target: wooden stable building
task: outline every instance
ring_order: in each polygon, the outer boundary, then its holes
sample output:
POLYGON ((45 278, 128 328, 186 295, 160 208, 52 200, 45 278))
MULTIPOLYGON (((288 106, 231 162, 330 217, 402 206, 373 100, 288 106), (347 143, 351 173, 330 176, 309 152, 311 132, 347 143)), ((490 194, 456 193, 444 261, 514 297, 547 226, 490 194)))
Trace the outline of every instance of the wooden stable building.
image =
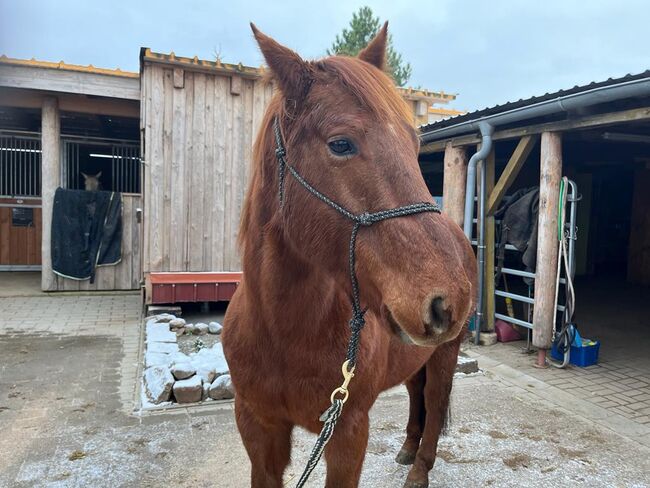
MULTIPOLYGON (((551 346, 556 315, 556 278, 558 259, 558 201, 561 177, 566 176, 576 184, 579 195, 574 238, 575 260, 576 317, 582 335, 599 334, 624 349, 625 340, 647 343, 647 319, 650 309, 650 199, 650 71, 508 103, 422 126, 421 168, 433 195, 443 195, 443 207, 465 230, 475 245, 479 227, 484 226, 485 261, 481 271, 484 277, 483 331, 493 331, 497 317, 530 328, 534 345, 542 351, 538 362, 551 346), (513 269, 514 276, 508 276, 510 290, 496 287, 495 278, 499 224, 494 215, 505 196, 529 187, 539 187, 538 218, 531 224, 537 228, 536 268, 533 275, 534 285, 528 289, 521 279, 522 273, 513 269), (475 191, 476 185, 467 182, 469 169, 477 160, 477 174, 485 171, 485 192, 475 191), (509 316, 504 298, 514 293, 525 296, 522 303, 515 303, 515 316, 509 316), (475 193, 479 200, 473 215, 466 215, 466 209, 473 209, 475 193), (483 147, 487 149, 483 155, 477 154, 483 147), (481 204, 485 217, 481 217, 481 204)), ((514 268, 521 263, 520 254, 513 252, 504 257, 507 266, 514 268)))
MULTIPOLYGON (((146 302, 210 301, 230 298, 239 278, 240 264, 236 240, 241 209, 250 171, 252 146, 264 111, 271 98, 274 88, 265 81, 263 69, 156 53, 145 47, 140 52, 140 73, 0 57, 0 271, 40 271, 43 291, 112 290, 144 290, 146 302), (123 202, 122 258, 118 265, 98 267, 95 283, 66 278, 52 272, 50 249, 53 196, 57 188, 84 189, 82 173, 93 175, 101 173, 102 189, 121 193, 123 202)), ((449 103, 456 95, 425 90, 399 89, 413 111, 413 123, 418 126, 431 120, 431 105, 449 103)), ((441 109, 433 118, 453 115, 441 109)))

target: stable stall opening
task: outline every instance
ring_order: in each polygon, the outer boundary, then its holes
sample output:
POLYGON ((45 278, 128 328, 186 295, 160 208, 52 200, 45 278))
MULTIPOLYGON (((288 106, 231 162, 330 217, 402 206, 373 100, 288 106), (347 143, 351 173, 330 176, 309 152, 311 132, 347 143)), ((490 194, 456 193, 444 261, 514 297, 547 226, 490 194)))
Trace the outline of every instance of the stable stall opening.
POLYGON ((41 143, 39 135, 26 135, 0 131, 0 196, 8 198, 23 197, 40 197, 41 193, 41 143))
MULTIPOLYGON (((38 134, 0 130, 0 271, 34 271, 40 269, 41 261, 41 238, 42 230, 41 207, 41 141, 38 134)), ((9 119, 3 119, 3 125, 25 128, 21 123, 8 124, 9 119)))
POLYGON ((62 182, 65 188, 81 190, 87 189, 120 192, 130 194, 141 194, 140 150, 139 145, 133 143, 104 141, 82 141, 71 139, 64 139, 63 146, 62 182))

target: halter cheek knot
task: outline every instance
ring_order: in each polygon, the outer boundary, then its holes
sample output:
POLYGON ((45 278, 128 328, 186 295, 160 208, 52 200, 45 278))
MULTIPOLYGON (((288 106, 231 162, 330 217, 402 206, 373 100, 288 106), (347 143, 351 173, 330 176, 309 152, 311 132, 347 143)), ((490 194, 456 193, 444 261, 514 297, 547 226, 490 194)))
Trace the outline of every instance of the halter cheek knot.
POLYGON ((372 218, 370 213, 366 212, 362 213, 357 216, 357 221, 359 225, 364 226, 370 226, 375 222, 372 218))

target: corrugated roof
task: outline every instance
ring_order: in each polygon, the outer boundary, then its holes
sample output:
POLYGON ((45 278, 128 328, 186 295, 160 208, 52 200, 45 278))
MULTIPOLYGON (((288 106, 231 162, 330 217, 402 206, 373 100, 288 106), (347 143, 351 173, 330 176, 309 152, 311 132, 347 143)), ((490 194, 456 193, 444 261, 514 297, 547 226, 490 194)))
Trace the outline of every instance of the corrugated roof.
POLYGON ((0 57, 0 64, 42 68, 71 71, 83 72, 115 76, 134 78, 139 78, 139 73, 136 72, 124 71, 118 68, 114 69, 98 68, 92 65, 84 66, 65 63, 64 61, 54 62, 38 60, 33 58, 28 60, 23 59, 11 58, 3 54, 0 57))
POLYGON ((630 74, 617 78, 610 78, 604 81, 598 82, 594 82, 584 85, 577 85, 572 88, 549 93, 524 99, 517 100, 470 112, 422 126, 419 128, 422 134, 432 131, 454 126, 458 124, 479 119, 486 116, 494 115, 553 99, 579 93, 597 88, 618 84, 650 77, 650 69, 638 74, 630 74))

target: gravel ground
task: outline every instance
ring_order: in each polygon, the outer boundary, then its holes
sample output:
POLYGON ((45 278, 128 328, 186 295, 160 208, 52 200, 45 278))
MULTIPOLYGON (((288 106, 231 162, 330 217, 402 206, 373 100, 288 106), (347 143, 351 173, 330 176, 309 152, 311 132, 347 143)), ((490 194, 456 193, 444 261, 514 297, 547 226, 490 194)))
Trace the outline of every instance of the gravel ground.
MULTIPOLYGON (((121 382, 134 380, 119 377, 118 366, 122 356, 120 341, 114 338, 43 335, 0 337, 0 458, 0 486, 5 487, 234 487, 249 487, 249 463, 235 427, 232 405, 179 409, 137 417, 126 412, 117 392, 121 382)), ((452 424, 449 435, 441 440, 438 459, 430 475, 431 487, 553 487, 574 486, 597 487, 650 487, 650 454, 647 448, 561 409, 552 407, 541 397, 517 387, 502 378, 488 374, 457 379, 453 395, 452 424)), ((371 434, 361 487, 401 487, 409 469, 392 461, 403 440, 409 399, 402 386, 384 394, 373 408, 371 434)), ((292 486, 312 446, 314 436, 295 431, 293 463, 286 472, 287 486, 292 486)), ((324 472, 322 465, 316 471, 310 486, 323 486, 324 472)))

